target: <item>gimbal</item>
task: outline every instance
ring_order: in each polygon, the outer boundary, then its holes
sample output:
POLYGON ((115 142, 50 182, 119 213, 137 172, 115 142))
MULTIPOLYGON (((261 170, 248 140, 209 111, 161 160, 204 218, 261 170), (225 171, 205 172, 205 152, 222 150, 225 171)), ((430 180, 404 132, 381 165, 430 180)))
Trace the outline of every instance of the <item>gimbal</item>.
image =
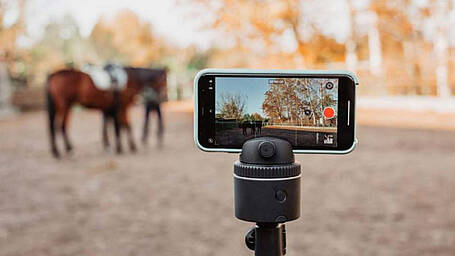
POLYGON ((246 141, 243 145, 239 160, 234 163, 234 191, 235 215, 238 219, 257 223, 246 235, 245 240, 247 247, 255 251, 255 256, 283 256, 286 252, 286 239, 285 222, 295 220, 300 217, 300 187, 301 169, 300 164, 295 162, 291 144, 285 140, 271 137, 260 137, 246 141))

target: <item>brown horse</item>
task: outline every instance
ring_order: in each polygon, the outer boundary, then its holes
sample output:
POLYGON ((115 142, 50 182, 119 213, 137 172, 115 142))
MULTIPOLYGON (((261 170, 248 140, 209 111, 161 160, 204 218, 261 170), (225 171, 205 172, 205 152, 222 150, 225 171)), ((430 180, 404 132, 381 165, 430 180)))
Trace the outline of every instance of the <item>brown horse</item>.
POLYGON ((119 91, 113 90, 101 90, 97 89, 89 75, 83 72, 72 69, 63 70, 53 73, 48 77, 46 93, 47 93, 47 107, 48 111, 51 148, 53 155, 58 158, 60 155, 55 141, 56 133, 55 129, 57 121, 61 130, 67 152, 72 151, 72 145, 67 134, 67 127, 70 110, 72 105, 78 103, 86 107, 98 109, 102 111, 104 116, 103 129, 103 140, 105 147, 109 147, 109 142, 107 134, 107 124, 108 120, 112 119, 114 124, 116 139, 116 151, 121 154, 122 148, 120 137, 120 132, 121 128, 125 128, 127 132, 129 145, 131 150, 135 151, 136 147, 132 133, 131 126, 128 117, 128 109, 134 101, 136 95, 146 86, 160 90, 166 86, 166 70, 152 70, 129 67, 125 68, 128 78, 126 86, 123 90, 119 91))
MULTIPOLYGON (((56 126, 60 127, 67 152, 71 151, 73 147, 68 137, 67 131, 68 121, 72 105, 78 103, 86 107, 91 108, 99 109, 114 117, 116 134, 119 134, 119 124, 117 114, 122 96, 119 92, 111 91, 105 91, 97 89, 89 75, 80 71, 73 69, 64 69, 56 72, 48 76, 47 83, 46 93, 51 149, 53 155, 57 158, 61 155, 56 145, 56 126)), ((117 139, 117 151, 121 151, 120 141, 117 139)))
MULTIPOLYGON (((143 89, 151 89, 157 93, 161 98, 165 91, 167 84, 167 68, 152 69, 146 68, 124 67, 124 69, 127 73, 128 77, 128 82, 126 87, 121 94, 121 99, 118 112, 120 127, 126 129, 130 146, 133 151, 137 149, 133 138, 131 127, 129 123, 128 110, 134 101, 136 94, 143 89)), ((155 110, 158 115, 159 124, 158 135, 159 143, 162 139, 163 129, 162 119, 159 102, 152 102, 145 98, 145 113, 143 133, 142 139, 145 143, 148 137, 149 119, 149 114, 151 110, 155 110)), ((107 133, 107 125, 112 117, 108 111, 103 111, 103 142, 105 147, 109 147, 109 141, 107 133)), ((114 128, 115 126, 115 119, 114 121, 114 128)))

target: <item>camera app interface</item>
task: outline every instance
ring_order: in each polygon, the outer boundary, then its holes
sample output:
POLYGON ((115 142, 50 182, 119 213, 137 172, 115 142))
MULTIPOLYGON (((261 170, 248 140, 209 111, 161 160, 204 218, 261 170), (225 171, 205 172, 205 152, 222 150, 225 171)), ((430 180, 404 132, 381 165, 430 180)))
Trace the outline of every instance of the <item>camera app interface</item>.
POLYGON ((265 136, 279 137, 288 141, 294 146, 314 146, 337 147, 338 80, 335 78, 251 78, 217 77, 215 81, 215 145, 242 145, 245 141, 254 137, 265 136))

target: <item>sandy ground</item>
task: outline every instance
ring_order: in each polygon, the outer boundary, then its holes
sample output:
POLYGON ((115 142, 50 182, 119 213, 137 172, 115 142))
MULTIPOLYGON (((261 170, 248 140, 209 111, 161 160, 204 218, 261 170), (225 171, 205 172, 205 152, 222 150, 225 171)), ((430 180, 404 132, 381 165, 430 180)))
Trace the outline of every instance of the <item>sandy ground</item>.
MULTIPOLYGON (((0 256, 34 255, 162 255, 253 255, 243 244, 244 235, 251 225, 233 218, 232 163, 238 157, 234 154, 203 153, 193 146, 191 114, 178 112, 179 107, 170 106, 165 110, 166 130, 163 150, 159 150, 155 144, 156 139, 152 136, 148 147, 140 147, 137 154, 126 153, 120 156, 102 150, 100 131, 101 127, 100 116, 97 112, 77 111, 72 117, 70 135, 75 145, 74 155, 58 161, 51 158, 49 154, 44 112, 28 113, 0 123, 0 256)), ((299 220, 288 223, 288 255, 455 255, 455 133, 442 131, 384 128, 360 125, 358 133, 360 144, 353 154, 342 156, 297 156, 303 167, 302 215, 299 220)), ((135 109, 132 118, 137 136, 142 122, 140 109, 135 109)))

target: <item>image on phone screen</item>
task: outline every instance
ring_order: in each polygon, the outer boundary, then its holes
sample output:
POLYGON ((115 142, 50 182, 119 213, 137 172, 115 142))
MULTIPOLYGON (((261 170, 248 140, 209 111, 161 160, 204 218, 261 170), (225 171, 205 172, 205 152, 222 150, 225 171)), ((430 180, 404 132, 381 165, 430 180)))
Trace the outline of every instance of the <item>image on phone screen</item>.
POLYGON ((288 141, 294 146, 299 145, 311 146, 337 147, 338 94, 339 78, 318 78, 306 77, 294 78, 244 77, 215 77, 215 144, 222 145, 240 145, 245 141, 254 137, 267 136, 282 138, 288 141))

